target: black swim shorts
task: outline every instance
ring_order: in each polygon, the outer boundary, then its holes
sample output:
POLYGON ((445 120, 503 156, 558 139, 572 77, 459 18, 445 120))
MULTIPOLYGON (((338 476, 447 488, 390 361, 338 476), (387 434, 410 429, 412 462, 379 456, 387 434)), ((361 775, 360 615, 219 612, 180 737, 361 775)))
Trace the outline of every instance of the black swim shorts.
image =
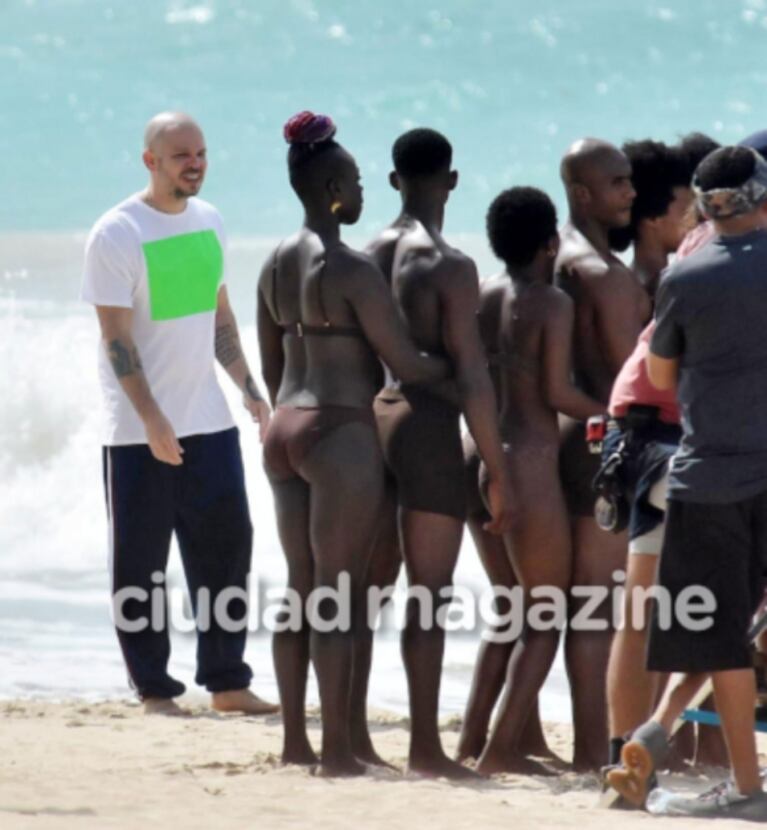
POLYGON ((388 389, 379 394, 374 405, 380 440, 386 464, 396 480, 398 503, 408 509, 441 514, 464 520, 466 516, 466 494, 463 452, 460 431, 460 410, 445 400, 421 391, 408 389, 404 391, 388 389))

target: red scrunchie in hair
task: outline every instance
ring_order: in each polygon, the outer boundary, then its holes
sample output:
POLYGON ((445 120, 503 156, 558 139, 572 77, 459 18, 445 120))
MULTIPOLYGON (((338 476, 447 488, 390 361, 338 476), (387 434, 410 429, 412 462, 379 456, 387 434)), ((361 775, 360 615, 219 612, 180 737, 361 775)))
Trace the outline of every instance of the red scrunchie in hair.
POLYGON ((288 119, 283 128, 283 134, 286 142, 290 144, 312 144, 328 140, 336 134, 336 126, 330 117, 322 114, 315 114, 309 111, 303 111, 288 119))

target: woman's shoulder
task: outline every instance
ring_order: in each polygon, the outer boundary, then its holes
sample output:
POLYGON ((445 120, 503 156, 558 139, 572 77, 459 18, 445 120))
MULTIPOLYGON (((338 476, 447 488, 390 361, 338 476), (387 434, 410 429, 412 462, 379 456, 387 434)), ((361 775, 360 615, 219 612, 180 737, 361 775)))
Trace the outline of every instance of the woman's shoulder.
POLYGON ((382 272, 372 257, 363 251, 343 245, 335 249, 332 254, 333 273, 340 279, 349 278, 358 279, 362 277, 373 278, 383 278, 382 272))

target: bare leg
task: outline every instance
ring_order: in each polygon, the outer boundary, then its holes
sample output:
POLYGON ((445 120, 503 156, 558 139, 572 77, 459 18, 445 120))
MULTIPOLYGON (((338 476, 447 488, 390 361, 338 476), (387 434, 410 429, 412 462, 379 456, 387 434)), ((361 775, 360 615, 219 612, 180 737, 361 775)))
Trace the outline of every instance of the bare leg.
POLYGON ((675 673, 670 676, 664 693, 658 706, 652 715, 651 720, 660 724, 667 733, 671 732, 675 722, 685 710, 696 693, 710 676, 704 673, 689 674, 675 673))
POLYGON ((640 599, 641 593, 655 584, 658 556, 646 554, 628 555, 627 575, 625 585, 626 591, 623 606, 623 625, 615 634, 611 648, 607 674, 607 689, 609 713, 609 733, 611 738, 623 738, 649 718, 657 693, 658 673, 645 670, 646 641, 650 615, 650 602, 646 601, 635 607, 635 599, 640 599))
MULTIPOLYGON (((530 591, 539 586, 553 587, 564 594, 570 582, 571 565, 569 527, 565 506, 559 487, 555 457, 546 460, 540 453, 531 454, 518 451, 510 457, 510 467, 521 508, 521 519, 505 540, 514 571, 526 594, 526 619, 534 611, 536 603, 529 598, 530 591)), ((505 691, 489 741, 480 759, 478 771, 489 774, 504 771, 543 772, 546 768, 533 768, 530 761, 525 761, 519 750, 520 737, 555 657, 559 638, 559 629, 554 625, 542 630, 526 625, 520 642, 515 648, 509 667, 505 691)))
POLYGON ((565 766, 570 766, 551 750, 546 741, 540 716, 539 702, 537 698, 523 728, 518 740, 519 755, 541 757, 565 766))
MULTIPOLYGON (((762 790, 754 733, 756 690, 754 671, 749 668, 716 672, 711 677, 735 781, 740 793, 747 794, 762 790)), ((640 741, 631 741, 622 750, 622 761, 624 768, 608 772, 608 779, 613 787, 631 802, 640 805, 646 796, 647 780, 654 763, 651 751, 640 741)), ((673 674, 662 701, 652 718, 669 736, 675 721, 708 679, 707 673, 690 675, 673 674)))
MULTIPOLYGON (((384 475, 377 434, 367 424, 351 423, 338 428, 316 445, 302 463, 300 471, 311 487, 310 514, 310 536, 314 562, 314 588, 339 588, 341 577, 349 580, 351 596, 340 598, 342 619, 345 601, 349 602, 347 619, 327 630, 326 625, 311 625, 310 650, 319 685, 323 726, 322 747, 322 772, 328 775, 354 775, 364 773, 364 766, 357 761, 352 750, 350 722, 351 684, 355 640, 365 608, 360 596, 375 536, 378 516, 383 497, 384 475)), ((315 612, 323 623, 329 623, 339 610, 329 599, 317 604, 315 612)))
MULTIPOLYGON (((352 750, 359 760, 369 764, 389 766, 375 751, 370 735, 367 720, 367 702, 368 684, 372 661, 374 629, 369 614, 370 608, 365 604, 365 622, 360 627, 355 644, 350 709, 352 750)), ((370 595, 371 588, 383 591, 396 583, 402 561, 398 541, 396 495, 392 488, 387 488, 378 530, 365 581, 365 602, 370 595)), ((381 609, 388 600, 382 595, 381 609)))
POLYGON ((400 513, 400 532, 410 588, 419 588, 425 600, 424 605, 431 604, 424 612, 426 626, 421 625, 421 603, 417 597, 410 596, 407 606, 405 627, 402 637, 402 652, 408 681, 411 721, 411 736, 409 763, 410 769, 427 775, 455 778, 475 777, 473 772, 447 757, 441 745, 438 727, 438 705, 445 632, 436 621, 436 614, 444 599, 439 596, 440 590, 452 585, 452 576, 460 547, 463 525, 461 521, 445 515, 402 509, 400 513))
MULTIPOLYGON (((468 758, 479 758, 485 746, 491 715, 504 684, 508 665, 516 640, 497 642, 481 639, 471 687, 458 744, 456 760, 462 761, 468 758)), ((492 586, 500 586, 511 588, 517 583, 501 537, 483 531, 481 520, 471 517, 468 523, 476 548, 492 586)), ((498 597, 495 609, 499 616, 508 613, 508 602, 498 597)), ((493 628, 492 633, 501 634, 501 629, 493 628)))
MULTIPOLYGON (((718 727, 701 724, 697 724, 698 729, 697 742, 694 754, 694 760, 696 765, 719 766, 727 766, 729 762, 726 743, 724 737, 723 730, 718 727)), ((702 703, 700 708, 711 711, 715 711, 715 697, 711 696, 702 703)))
MULTIPOLYGON (((571 624, 568 628, 565 641, 565 660, 572 694, 574 733, 574 756, 573 765, 576 770, 596 770, 606 763, 608 739, 606 687, 605 680, 612 636, 611 613, 610 603, 606 603, 591 617, 608 621, 607 628, 602 631, 575 630, 571 624)), ((625 566, 627 543, 626 534, 610 534, 600 529, 593 518, 580 516, 572 519, 573 535, 573 586, 608 587, 612 585, 612 573, 625 566)), ((571 602, 569 617, 571 623, 583 604, 583 600, 575 598, 571 602)))
MULTIPOLYGON (((309 627, 301 613, 301 626, 298 631, 288 630, 274 633, 272 644, 273 657, 282 710, 284 737, 282 759, 284 763, 303 764, 315 764, 319 760, 310 745, 306 730, 305 701, 309 662, 309 627)), ((301 599, 302 608, 314 582, 314 569, 308 533, 309 515, 309 486, 298 477, 284 481, 271 483, 275 505, 278 531, 288 567, 288 588, 301 599)), ((285 623, 289 609, 287 605, 277 620, 285 623)))
POLYGON ((750 794, 762 789, 754 731, 755 719, 756 686, 754 671, 750 668, 745 669, 714 672, 712 675, 715 697, 728 750, 734 779, 740 792, 744 794, 750 794))

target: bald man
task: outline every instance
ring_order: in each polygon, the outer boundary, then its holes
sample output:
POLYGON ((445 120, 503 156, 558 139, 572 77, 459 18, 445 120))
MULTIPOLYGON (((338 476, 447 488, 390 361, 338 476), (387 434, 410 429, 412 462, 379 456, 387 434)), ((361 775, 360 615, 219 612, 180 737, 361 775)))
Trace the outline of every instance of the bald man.
POLYGON ((109 524, 113 616, 129 679, 147 713, 184 714, 173 699, 186 691, 183 684, 168 674, 170 646, 166 617, 165 575, 172 534, 176 536, 198 626, 196 682, 210 690, 214 709, 262 714, 277 710, 247 690, 253 673, 243 660, 246 634, 246 589, 252 538, 238 432, 215 375, 216 359, 241 391, 245 408, 264 431, 270 411, 259 393, 243 353, 224 281, 225 236, 221 219, 214 207, 198 198, 207 167, 205 139, 199 126, 184 113, 161 113, 146 126, 143 160, 149 174, 148 186, 105 213, 94 225, 86 246, 82 299, 95 306, 102 334, 99 372, 105 407, 103 462, 109 524))
MULTIPOLYGON (((632 351, 651 310, 650 298, 635 275, 610 251, 609 232, 629 225, 634 197, 629 160, 619 149, 606 142, 588 137, 573 144, 562 159, 561 174, 569 206, 569 218, 561 232, 561 244, 556 263, 557 284, 569 293, 575 302, 575 322, 573 356, 576 383, 582 390, 607 406, 614 378, 632 351)), ((594 495, 590 486, 598 467, 597 457, 588 454, 583 423, 563 418, 560 472, 571 522, 573 559, 572 585, 576 587, 571 603, 570 620, 565 642, 565 659, 571 686, 575 738, 574 767, 591 770, 606 763, 607 728, 605 678, 612 631, 608 623, 611 608, 607 602, 591 615, 605 630, 585 630, 577 616, 588 600, 581 595, 584 587, 613 585, 613 572, 625 567, 627 541, 624 534, 614 535, 600 530, 594 518, 594 495)))

